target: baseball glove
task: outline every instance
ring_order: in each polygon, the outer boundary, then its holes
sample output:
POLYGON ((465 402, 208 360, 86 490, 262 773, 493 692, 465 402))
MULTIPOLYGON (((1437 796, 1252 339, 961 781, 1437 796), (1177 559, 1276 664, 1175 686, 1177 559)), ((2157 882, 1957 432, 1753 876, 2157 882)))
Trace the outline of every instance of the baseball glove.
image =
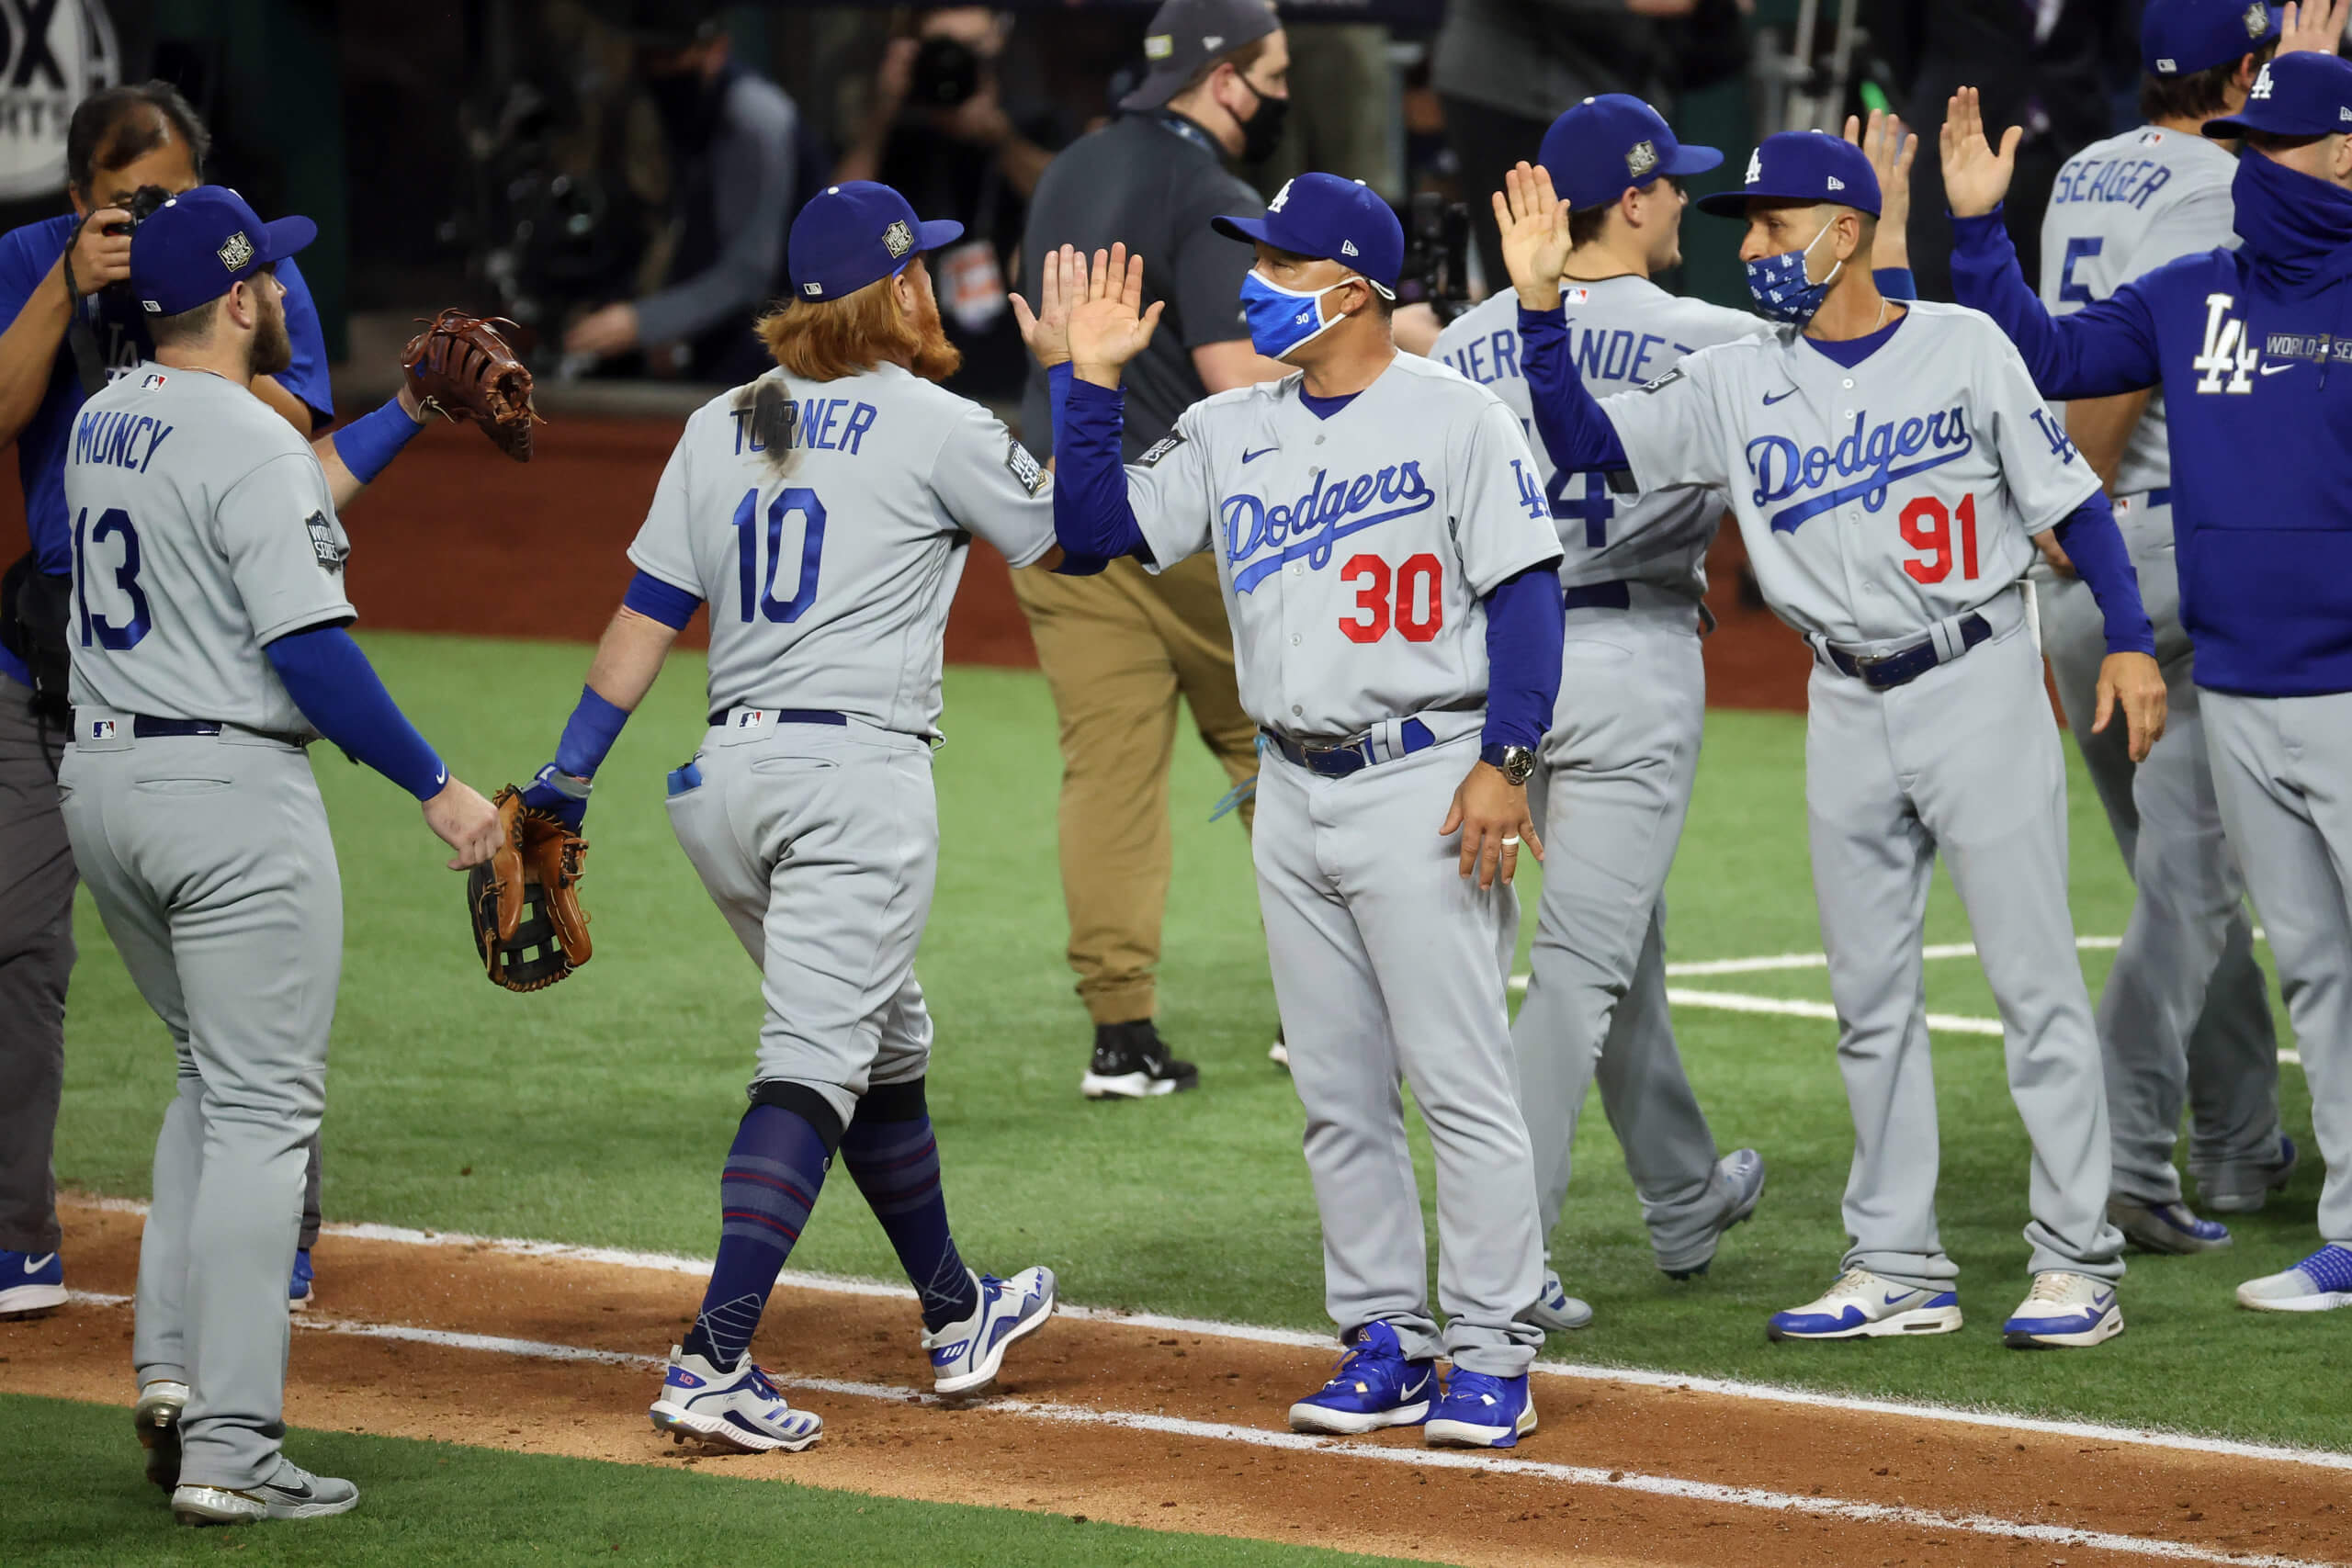
POLYGON ((554 815, 524 805, 519 790, 510 784, 494 798, 504 842, 487 864, 474 867, 468 875, 468 911, 489 979, 512 991, 532 991, 556 984, 590 959, 592 949, 586 928, 590 919, 577 899, 587 842, 554 815))
POLYGON ((533 378, 498 328, 521 329, 503 318, 484 319, 448 308, 407 344, 401 361, 409 384, 421 407, 455 421, 462 414, 471 418, 501 450, 519 462, 531 457, 533 423, 539 421, 532 403, 533 378))

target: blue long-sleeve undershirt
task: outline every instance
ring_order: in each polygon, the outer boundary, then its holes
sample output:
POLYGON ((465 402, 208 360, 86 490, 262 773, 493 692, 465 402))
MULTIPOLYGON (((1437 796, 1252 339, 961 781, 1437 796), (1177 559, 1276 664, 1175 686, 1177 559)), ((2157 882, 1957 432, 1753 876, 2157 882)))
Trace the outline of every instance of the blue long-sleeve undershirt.
POLYGON ((1538 748, 1552 726, 1563 668, 1564 605, 1555 561, 1530 569, 1502 581, 1485 599, 1488 687, 1483 743, 1538 748))
POLYGON ((1521 305, 1518 311, 1521 368, 1528 384, 1534 426, 1555 468, 1563 472, 1616 472, 1630 468, 1630 461, 1611 423, 1573 366, 1564 307, 1538 312, 1521 305))
POLYGON ((396 705, 365 655, 345 627, 335 624, 292 633, 267 644, 264 651, 298 708, 321 735, 423 801, 434 797, 448 782, 447 767, 396 705))
POLYGON ((1105 559, 1148 553, 1129 498, 1122 454, 1124 391, 1077 379, 1067 362, 1049 370, 1049 400, 1054 425, 1056 476, 1053 496, 1056 536, 1066 554, 1105 559))
POLYGON ((2135 571, 2106 493, 2098 491, 2054 527, 2055 538, 2101 609, 2108 653, 2135 652, 2154 656, 2154 631, 2140 593, 2135 571))

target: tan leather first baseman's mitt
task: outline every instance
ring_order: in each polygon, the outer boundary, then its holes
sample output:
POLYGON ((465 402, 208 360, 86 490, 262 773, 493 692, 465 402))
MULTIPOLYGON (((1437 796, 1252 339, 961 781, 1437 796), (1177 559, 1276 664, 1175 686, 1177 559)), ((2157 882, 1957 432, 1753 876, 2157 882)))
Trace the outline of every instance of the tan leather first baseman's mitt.
POLYGON ((532 403, 534 379, 498 327, 521 330, 504 318, 485 319, 446 309, 406 346, 401 362, 411 388, 421 407, 455 421, 461 415, 471 418, 501 450, 519 462, 530 460, 533 423, 539 421, 532 403))
POLYGON ((592 950, 586 929, 589 919, 577 897, 588 842, 553 814, 525 806, 519 791, 510 784, 494 798, 503 841, 488 863, 472 868, 468 878, 469 908, 477 945, 491 981, 513 991, 531 991, 552 986, 589 961, 592 950))

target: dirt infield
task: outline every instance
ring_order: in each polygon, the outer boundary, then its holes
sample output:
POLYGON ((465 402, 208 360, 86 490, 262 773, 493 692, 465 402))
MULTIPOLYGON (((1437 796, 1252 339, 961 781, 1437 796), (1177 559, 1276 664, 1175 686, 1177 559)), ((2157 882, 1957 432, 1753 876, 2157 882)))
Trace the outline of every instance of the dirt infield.
MULTIPOLYGON (((1302 1542, 1476 1564, 2041 1564, 2151 1561, 2295 1564, 2352 1561, 2344 1470, 2098 1438, 1563 1376, 1537 1379, 1541 1428, 1507 1455, 1427 1456, 1414 1433, 1327 1443, 1283 1429, 1286 1403, 1326 1375, 1326 1351, 1159 1324, 1066 1315, 1015 1350, 995 1397, 958 1407, 931 1400, 910 1298, 786 1283, 770 1305, 758 1353, 829 1424, 824 1440, 804 1454, 713 1458, 669 1445, 645 1423, 660 1355, 691 1317, 701 1281, 676 1268, 329 1234, 317 1251, 322 1300, 294 1340, 288 1414, 293 1424, 653 1465, 687 1464, 871 1494, 1001 1506, 1153 1528, 1302 1542)), ((129 1404, 127 1307, 85 1297, 50 1318, 0 1325, 0 1390, 129 1404)), ((63 1213, 79 1288, 118 1297, 132 1289, 140 1216, 73 1202, 63 1213)), ((1859 1353, 1933 1354, 1933 1347, 1863 1347, 1859 1353)))

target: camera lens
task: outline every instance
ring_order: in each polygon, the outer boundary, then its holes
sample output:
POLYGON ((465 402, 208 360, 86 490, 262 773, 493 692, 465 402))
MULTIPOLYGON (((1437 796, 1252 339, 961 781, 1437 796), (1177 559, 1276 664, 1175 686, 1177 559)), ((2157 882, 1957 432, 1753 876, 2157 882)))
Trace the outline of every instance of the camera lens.
POLYGON ((976 51, 959 39, 937 35, 922 39, 912 67, 909 96, 913 105, 939 108, 953 108, 970 99, 978 90, 981 62, 976 51))

